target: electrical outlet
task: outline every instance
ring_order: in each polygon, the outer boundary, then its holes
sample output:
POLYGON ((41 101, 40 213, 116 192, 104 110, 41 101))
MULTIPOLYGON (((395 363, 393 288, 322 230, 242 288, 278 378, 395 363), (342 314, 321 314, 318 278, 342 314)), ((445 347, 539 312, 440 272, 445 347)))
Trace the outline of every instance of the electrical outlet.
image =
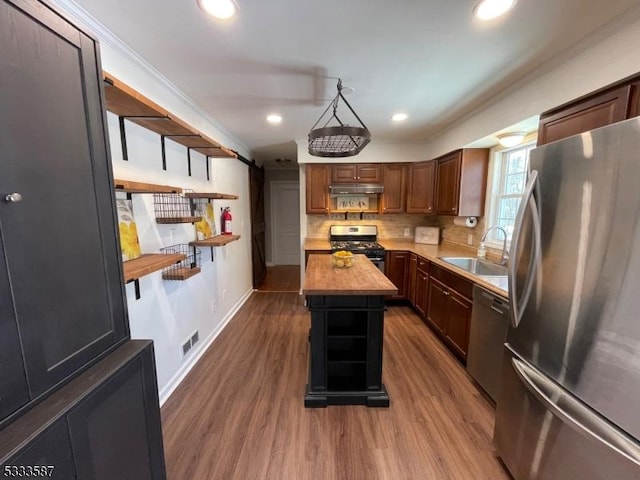
POLYGON ((190 340, 192 348, 199 340, 199 332, 197 331, 191 336, 190 340))
POLYGON ((226 299, 227 294, 227 290, 225 288, 222 293, 222 300, 225 301, 226 299))
POLYGON ((192 348, 191 342, 191 339, 188 339, 182 346, 182 354, 184 358, 192 348))
POLYGON ((410 235, 410 228, 404 228, 404 237, 409 237, 410 235))
POLYGON ((473 245, 473 236, 472 234, 468 234, 468 238, 467 241, 468 245, 473 245))
POLYGON ((210 312, 211 314, 215 314, 217 305, 215 300, 214 300, 210 302, 210 312))

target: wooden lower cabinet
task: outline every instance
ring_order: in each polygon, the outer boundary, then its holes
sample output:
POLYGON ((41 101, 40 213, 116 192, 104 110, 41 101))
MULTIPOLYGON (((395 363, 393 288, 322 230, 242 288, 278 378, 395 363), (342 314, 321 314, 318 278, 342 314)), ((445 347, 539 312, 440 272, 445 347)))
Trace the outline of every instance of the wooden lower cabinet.
POLYGON ((428 294, 429 277, 428 274, 421 270, 417 270, 416 275, 416 285, 415 302, 414 307, 423 318, 425 318, 427 314, 428 302, 429 297, 428 294))
POLYGON ((103 480, 161 480, 166 478, 153 349, 151 342, 138 340, 128 342, 53 394, 0 432, 0 472, 16 472, 15 478, 39 478, 103 480), (50 467, 51 475, 35 475, 20 469, 27 466, 50 467))
POLYGON ((411 305, 415 307, 416 301, 416 291, 417 269, 417 255, 413 253, 409 253, 408 267, 407 278, 407 297, 411 305))
MULTIPOLYGON (((431 275, 429 282, 429 295, 426 319, 437 332, 442 335, 445 341, 460 358, 466 359, 468 347, 472 304, 471 300, 454 290, 450 286, 435 278, 431 275)), ((470 283, 460 279, 461 282, 470 283)))
POLYGON ((407 299, 407 268, 409 264, 409 252, 401 251, 392 251, 387 252, 385 264, 385 274, 397 288, 399 292, 395 295, 387 298, 396 300, 403 299, 407 299))
POLYGON ((468 350, 471 316, 472 306, 472 302, 450 289, 448 299, 448 319, 445 332, 446 339, 450 342, 451 346, 462 356, 466 358, 468 350))
POLYGON ((428 304, 426 318, 440 333, 444 333, 446 328, 448 313, 448 298, 449 293, 446 286, 434 278, 431 278, 428 287, 428 304))

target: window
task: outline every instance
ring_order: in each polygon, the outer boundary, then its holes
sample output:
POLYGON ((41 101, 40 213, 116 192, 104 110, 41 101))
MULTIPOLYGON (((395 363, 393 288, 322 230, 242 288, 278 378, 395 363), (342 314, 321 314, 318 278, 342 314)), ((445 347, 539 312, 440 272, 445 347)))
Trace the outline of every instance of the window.
MULTIPOLYGON (((513 148, 494 151, 488 202, 489 208, 487 215, 487 221, 486 228, 495 225, 503 227, 507 233, 507 241, 510 242, 513 231, 517 213, 526 185, 530 151, 535 147, 535 142, 513 148)), ((486 243, 488 247, 502 248, 503 236, 500 231, 494 230, 488 235, 486 243)))

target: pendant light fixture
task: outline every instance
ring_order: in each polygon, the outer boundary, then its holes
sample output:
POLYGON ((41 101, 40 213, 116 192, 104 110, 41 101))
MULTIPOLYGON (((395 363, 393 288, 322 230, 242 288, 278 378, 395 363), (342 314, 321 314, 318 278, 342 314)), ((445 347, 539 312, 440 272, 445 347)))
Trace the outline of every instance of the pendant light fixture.
POLYGON ((344 157, 350 157, 359 154, 370 141, 371 135, 369 131, 342 94, 342 82, 339 78, 337 85, 337 94, 312 128, 308 136, 309 154, 314 156, 339 158, 344 157), (337 112, 339 100, 343 101, 358 122, 360 126, 351 126, 345 123, 338 117, 337 112), (332 115, 327 115, 330 110, 332 110, 332 115), (334 125, 329 124, 335 119, 334 125))

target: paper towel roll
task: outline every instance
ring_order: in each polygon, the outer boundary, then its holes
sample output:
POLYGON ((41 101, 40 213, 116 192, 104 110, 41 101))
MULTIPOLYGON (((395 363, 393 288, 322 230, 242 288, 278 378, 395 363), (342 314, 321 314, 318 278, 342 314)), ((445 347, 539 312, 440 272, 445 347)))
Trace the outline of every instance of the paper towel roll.
POLYGON ((475 217, 455 217, 454 220, 454 224, 460 226, 464 226, 470 228, 474 228, 477 224, 477 218, 475 217))

